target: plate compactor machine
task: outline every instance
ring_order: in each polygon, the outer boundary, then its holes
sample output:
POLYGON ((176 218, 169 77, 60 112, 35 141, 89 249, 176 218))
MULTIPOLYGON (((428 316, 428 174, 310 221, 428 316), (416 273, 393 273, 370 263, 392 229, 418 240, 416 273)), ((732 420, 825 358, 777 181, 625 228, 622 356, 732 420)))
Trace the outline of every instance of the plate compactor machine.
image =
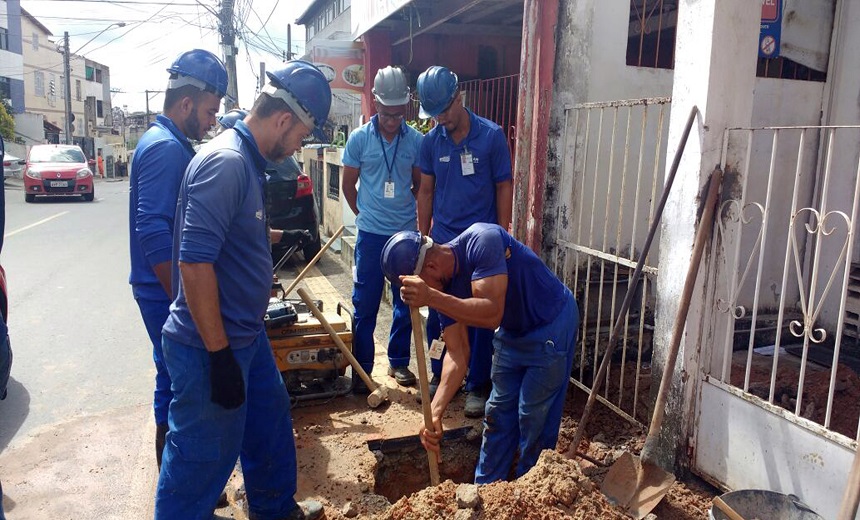
MULTIPOLYGON (((272 297, 265 318, 267 332, 278 368, 282 375, 293 403, 304 401, 332 398, 350 393, 352 384, 351 378, 344 377, 346 369, 350 364, 322 323, 313 316, 305 303, 299 299, 288 299, 272 297)), ((326 319, 348 349, 352 351, 352 333, 341 313, 347 310, 339 304, 337 313, 323 313, 326 319)), ((316 300, 316 306, 323 311, 322 301, 316 300)))

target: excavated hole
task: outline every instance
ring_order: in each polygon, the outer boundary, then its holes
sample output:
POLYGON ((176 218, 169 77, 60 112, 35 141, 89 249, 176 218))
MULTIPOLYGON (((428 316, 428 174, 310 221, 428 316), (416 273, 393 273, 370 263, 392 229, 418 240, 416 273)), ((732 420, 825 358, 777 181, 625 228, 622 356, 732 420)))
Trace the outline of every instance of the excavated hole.
MULTIPOLYGON (((377 458, 374 493, 385 497, 393 504, 398 500, 430 486, 428 455, 416 437, 393 440, 368 442, 368 446, 377 458)), ((448 431, 442 445, 442 458, 439 468, 441 481, 450 480, 456 483, 472 483, 480 449, 481 437, 470 428, 448 431)))

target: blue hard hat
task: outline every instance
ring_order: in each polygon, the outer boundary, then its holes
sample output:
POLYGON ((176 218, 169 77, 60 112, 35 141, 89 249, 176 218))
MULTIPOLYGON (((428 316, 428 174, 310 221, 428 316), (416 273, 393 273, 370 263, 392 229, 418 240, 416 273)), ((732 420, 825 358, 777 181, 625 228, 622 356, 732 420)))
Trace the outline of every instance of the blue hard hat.
POLYGON ((286 63, 283 68, 265 72, 271 84, 263 92, 281 99, 286 102, 304 124, 313 130, 314 136, 320 140, 324 140, 323 126, 327 120, 331 105, 332 94, 330 86, 328 81, 319 69, 310 63, 300 60, 294 60, 286 63), (290 95, 281 95, 284 90, 290 95))
POLYGON ((200 49, 194 49, 182 53, 177 57, 167 71, 178 76, 177 81, 183 78, 192 78, 201 84, 186 81, 173 84, 168 88, 175 88, 187 84, 192 84, 203 90, 210 91, 222 98, 227 94, 228 82, 227 71, 222 61, 215 55, 208 51, 200 49))
POLYGON ((390 237, 384 245, 381 256, 381 264, 384 275, 395 287, 400 285, 400 275, 418 275, 423 267, 425 253, 433 244, 432 238, 423 235, 416 231, 401 231, 390 237))
POLYGON ((244 120, 248 113, 246 110, 238 109, 233 109, 222 115, 217 118, 219 124, 225 129, 229 129, 233 127, 237 121, 244 120))
POLYGON ((420 103, 419 117, 426 119, 437 116, 448 107, 457 91, 458 79, 457 75, 447 68, 440 66, 431 66, 418 77, 417 87, 420 103))

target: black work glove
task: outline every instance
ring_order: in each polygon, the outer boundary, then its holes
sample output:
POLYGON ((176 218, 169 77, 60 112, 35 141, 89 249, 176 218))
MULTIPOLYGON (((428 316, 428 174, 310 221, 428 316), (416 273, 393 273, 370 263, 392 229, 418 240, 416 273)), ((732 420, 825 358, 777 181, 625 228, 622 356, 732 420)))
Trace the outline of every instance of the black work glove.
POLYGON ((310 233, 306 230, 283 230, 281 240, 280 238, 279 244, 289 247, 296 245, 302 246, 309 242, 311 238, 310 233))
POLYGON ((244 382, 241 370, 229 345, 225 348, 214 352, 209 352, 210 361, 211 401, 227 409, 235 409, 242 405, 245 400, 244 382))

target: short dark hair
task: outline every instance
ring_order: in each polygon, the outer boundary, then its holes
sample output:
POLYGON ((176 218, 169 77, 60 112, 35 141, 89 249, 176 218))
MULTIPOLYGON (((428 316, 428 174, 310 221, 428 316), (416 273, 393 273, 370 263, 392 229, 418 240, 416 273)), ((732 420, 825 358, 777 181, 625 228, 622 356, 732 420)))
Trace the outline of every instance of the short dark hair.
POLYGON ((282 99, 271 96, 267 94, 261 94, 256 100, 252 108, 252 113, 257 117, 262 118, 266 118, 279 112, 288 112, 295 118, 296 114, 282 99))
POLYGON ((165 92, 165 96, 163 108, 165 112, 170 109, 183 98, 187 97, 191 98, 195 105, 199 103, 205 92, 202 90, 192 85, 184 85, 184 86, 172 89, 167 89, 165 92))

